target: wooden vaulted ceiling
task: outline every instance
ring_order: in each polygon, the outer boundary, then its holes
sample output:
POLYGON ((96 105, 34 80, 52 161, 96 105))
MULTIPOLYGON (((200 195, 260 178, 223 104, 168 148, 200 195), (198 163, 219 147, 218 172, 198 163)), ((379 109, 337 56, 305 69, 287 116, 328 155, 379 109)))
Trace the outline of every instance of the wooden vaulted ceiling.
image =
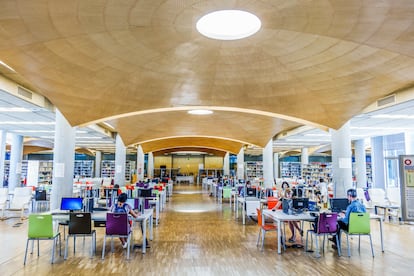
POLYGON ((2 1, 0 15, 0 59, 13 68, 15 72, 3 69, 0 73, 22 85, 47 97, 64 115, 73 126, 106 121, 111 124, 127 145, 142 144, 145 151, 161 151, 185 146, 236 152, 245 144, 263 146, 276 135, 290 129, 304 125, 336 129, 378 99, 412 85, 414 78, 414 1, 333 1, 321 0, 287 1, 283 0, 195 1, 186 0, 120 1, 95 0, 53 1, 36 0, 26 1, 2 1), (194 27, 198 19, 209 12, 224 9, 238 9, 252 12, 262 20, 262 29, 250 38, 232 41, 216 41, 200 35, 194 27), (187 115, 186 111, 194 107, 203 107, 216 111, 212 116, 187 115))

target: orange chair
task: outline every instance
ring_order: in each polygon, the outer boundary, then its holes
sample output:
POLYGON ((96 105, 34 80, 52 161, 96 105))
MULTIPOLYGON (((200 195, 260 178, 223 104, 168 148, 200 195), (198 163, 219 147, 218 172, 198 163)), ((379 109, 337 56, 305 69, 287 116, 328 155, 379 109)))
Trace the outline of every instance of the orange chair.
POLYGON ((261 210, 257 208, 257 218, 259 227, 259 232, 257 242, 257 247, 259 245, 259 241, 261 237, 261 250, 263 250, 265 237, 266 232, 272 231, 276 232, 278 230, 276 225, 272 224, 266 224, 263 220, 262 216, 262 212, 261 210))
POLYGON ((279 198, 273 197, 267 197, 267 203, 268 209, 273 209, 271 208, 275 207, 279 200, 277 199, 279 198))

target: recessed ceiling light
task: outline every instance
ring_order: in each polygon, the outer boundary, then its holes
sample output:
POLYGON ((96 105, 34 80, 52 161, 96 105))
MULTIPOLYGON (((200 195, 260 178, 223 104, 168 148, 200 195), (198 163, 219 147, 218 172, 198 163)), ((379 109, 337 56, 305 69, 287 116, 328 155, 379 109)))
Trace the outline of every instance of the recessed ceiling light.
POLYGON ((199 109, 195 109, 197 110, 189 110, 188 113, 194 115, 208 115, 213 113, 213 111, 209 110, 199 109))
POLYGON ((223 10, 219 11, 216 11, 203 16, 198 21, 196 25, 197 30, 203 35, 210 38, 221 40, 235 40, 245 38, 250 36, 256 33, 261 27, 261 22, 258 17, 248 12, 239 10, 223 10))

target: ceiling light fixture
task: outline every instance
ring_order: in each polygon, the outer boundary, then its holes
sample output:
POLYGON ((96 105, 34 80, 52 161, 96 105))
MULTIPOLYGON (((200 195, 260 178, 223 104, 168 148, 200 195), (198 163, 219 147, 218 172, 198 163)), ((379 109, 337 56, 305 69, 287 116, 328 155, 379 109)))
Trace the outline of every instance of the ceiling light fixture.
POLYGON ((14 72, 16 72, 14 69, 2 61, 0 59, 0 65, 1 65, 14 72))
POLYGON ((222 10, 220 11, 216 11, 205 15, 199 19, 196 25, 197 30, 203 35, 209 38, 221 40, 235 40, 248 37, 259 31, 261 27, 261 22, 258 17, 248 12, 240 10, 222 10))
POLYGON ((188 114, 195 115, 209 115, 213 113, 213 111, 212 110, 196 109, 194 110, 190 110, 189 109, 188 114))

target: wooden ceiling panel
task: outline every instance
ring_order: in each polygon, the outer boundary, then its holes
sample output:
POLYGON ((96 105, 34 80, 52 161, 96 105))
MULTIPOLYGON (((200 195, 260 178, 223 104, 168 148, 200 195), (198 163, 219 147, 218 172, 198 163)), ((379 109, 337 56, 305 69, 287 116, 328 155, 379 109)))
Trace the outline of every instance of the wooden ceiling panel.
POLYGON ((0 73, 22 85, 45 96, 57 107, 73 126, 111 120, 127 145, 167 137, 215 137, 263 145, 278 133, 302 124, 310 124, 336 129, 378 99, 412 85, 414 78, 414 4, 410 1, 319 1, 269 1, 253 0, 229 1, 133 1, 28 1, 8 0, 0 13, 0 59, 16 70, 15 73, 0 67, 0 73), (217 41, 203 37, 195 29, 196 20, 210 11, 235 8, 254 12, 262 21, 262 29, 252 37, 233 41, 217 41), (227 111, 218 113, 209 120, 189 117, 179 112, 124 116, 157 109, 191 107, 193 106, 232 108, 282 115, 278 117, 227 111))

